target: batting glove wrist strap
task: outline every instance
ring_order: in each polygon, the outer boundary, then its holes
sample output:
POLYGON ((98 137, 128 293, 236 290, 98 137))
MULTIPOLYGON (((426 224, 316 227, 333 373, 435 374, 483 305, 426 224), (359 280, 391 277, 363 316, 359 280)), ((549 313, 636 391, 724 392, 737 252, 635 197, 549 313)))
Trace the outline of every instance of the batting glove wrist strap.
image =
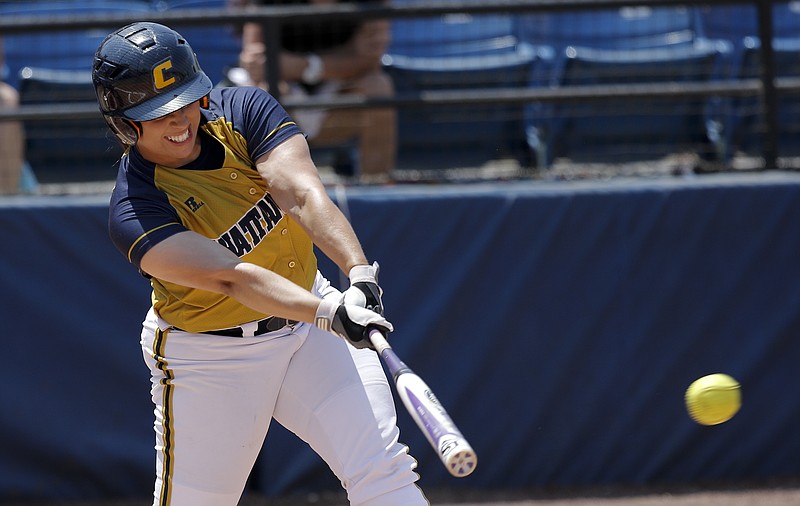
POLYGON ((349 273, 349 277, 351 285, 343 294, 342 303, 360 306, 371 310, 383 315, 384 309, 382 302, 382 290, 378 284, 377 278, 379 270, 378 262, 374 262, 373 265, 359 265, 352 267, 349 273))
POLYGON ((339 304, 330 300, 323 299, 319 305, 315 315, 315 325, 324 330, 331 332, 332 330, 332 322, 339 304))
POLYGON ((359 282, 370 282, 376 284, 378 283, 377 278, 379 270, 379 264, 375 262, 371 265, 357 265, 351 268, 349 274, 349 279, 351 284, 359 282))
POLYGON ((375 312, 362 307, 352 305, 338 304, 329 300, 323 300, 318 307, 315 317, 315 323, 321 329, 332 332, 348 341, 357 348, 373 348, 368 336, 368 328, 372 326, 377 327, 386 334, 393 330, 392 324, 375 312))

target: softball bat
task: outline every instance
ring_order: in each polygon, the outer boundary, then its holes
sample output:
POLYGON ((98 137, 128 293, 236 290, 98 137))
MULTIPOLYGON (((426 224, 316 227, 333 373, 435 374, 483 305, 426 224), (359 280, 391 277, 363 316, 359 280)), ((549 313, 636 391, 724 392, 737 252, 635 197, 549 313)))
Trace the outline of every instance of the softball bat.
POLYGON ((369 330, 369 338, 392 375, 397 392, 405 407, 436 452, 449 473, 456 477, 466 477, 475 470, 478 456, 456 426, 447 412, 426 383, 404 363, 398 357, 380 331, 374 328, 369 330))

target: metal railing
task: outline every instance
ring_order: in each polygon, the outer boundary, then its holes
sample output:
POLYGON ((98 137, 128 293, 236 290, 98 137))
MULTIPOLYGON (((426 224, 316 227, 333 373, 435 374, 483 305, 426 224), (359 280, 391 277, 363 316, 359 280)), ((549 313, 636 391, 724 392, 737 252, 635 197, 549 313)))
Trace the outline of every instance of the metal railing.
MULTIPOLYGON (((758 79, 727 79, 723 81, 673 84, 650 84, 567 86, 555 89, 545 88, 523 88, 422 91, 414 94, 383 98, 370 98, 358 96, 315 97, 282 100, 284 107, 298 109, 319 107, 340 108, 399 107, 434 107, 449 104, 551 102, 631 97, 674 98, 696 96, 758 96, 764 107, 763 157, 765 168, 777 168, 777 93, 800 92, 800 77, 776 79, 772 42, 773 38, 772 6, 780 2, 772 0, 706 0, 699 2, 672 0, 637 0, 634 5, 647 7, 672 6, 757 5, 760 41, 761 73, 758 79)), ((464 2, 454 0, 397 5, 350 4, 279 6, 254 6, 238 8, 161 11, 127 14, 96 14, 77 16, 13 15, 0 18, 0 37, 13 34, 105 28, 111 29, 136 21, 154 21, 177 28, 187 26, 240 26, 246 22, 259 22, 265 25, 269 82, 271 90, 277 90, 280 77, 278 54, 282 23, 290 20, 319 18, 392 19, 427 17, 452 13, 479 14, 507 13, 522 14, 625 7, 631 5, 630 0, 495 0, 484 3, 464 2)), ((58 118, 81 119, 97 117, 99 113, 96 103, 71 103, 67 104, 25 105, 16 110, 0 111, 0 120, 44 121, 58 118)))

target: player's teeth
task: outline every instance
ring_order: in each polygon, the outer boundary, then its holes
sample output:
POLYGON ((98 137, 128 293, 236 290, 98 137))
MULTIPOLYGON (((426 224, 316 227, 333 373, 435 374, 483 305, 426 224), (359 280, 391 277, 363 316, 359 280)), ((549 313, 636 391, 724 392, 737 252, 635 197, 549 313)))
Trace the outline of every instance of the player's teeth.
POLYGON ((182 134, 183 135, 172 137, 173 136, 168 136, 168 137, 171 141, 179 143, 184 141, 188 139, 189 135, 188 129, 187 131, 182 134))

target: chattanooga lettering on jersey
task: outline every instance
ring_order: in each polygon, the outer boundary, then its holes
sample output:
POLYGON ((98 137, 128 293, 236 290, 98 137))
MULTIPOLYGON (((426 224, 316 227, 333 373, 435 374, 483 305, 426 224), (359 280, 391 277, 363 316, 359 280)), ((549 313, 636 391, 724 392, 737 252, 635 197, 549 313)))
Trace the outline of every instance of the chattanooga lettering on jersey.
POLYGON ((239 257, 243 256, 253 250, 266 236, 282 218, 283 213, 270 195, 268 194, 253 207, 230 229, 220 236, 217 242, 227 248, 239 257))

